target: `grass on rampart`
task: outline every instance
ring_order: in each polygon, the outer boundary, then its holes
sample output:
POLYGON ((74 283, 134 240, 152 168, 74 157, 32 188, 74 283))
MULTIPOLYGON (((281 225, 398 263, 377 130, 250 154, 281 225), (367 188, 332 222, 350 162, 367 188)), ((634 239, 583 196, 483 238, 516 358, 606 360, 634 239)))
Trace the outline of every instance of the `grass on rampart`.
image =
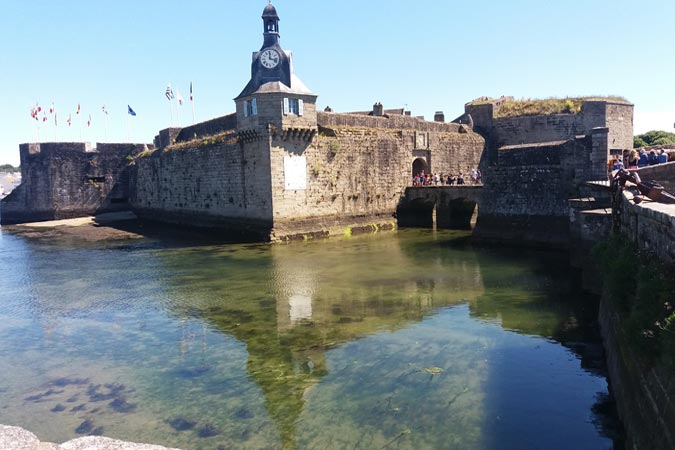
POLYGON ((226 132, 217 133, 209 136, 197 137, 188 141, 174 143, 166 147, 163 151, 166 152, 178 150, 182 150, 201 147, 223 143, 229 143, 233 144, 237 142, 237 134, 230 131, 224 131, 226 132))
POLYGON ((636 246, 619 235, 614 235, 596 246, 593 253, 602 270, 604 291, 621 317, 621 329, 623 341, 650 364, 661 364, 675 372, 675 274, 672 269, 663 264, 653 256, 638 250, 636 246))
MULTIPOLYGON (((583 103, 589 101, 606 101, 620 103, 629 103, 625 98, 617 96, 590 96, 585 97, 550 98, 546 99, 508 99, 504 101, 500 107, 496 108, 494 115, 495 118, 501 118, 536 115, 571 114, 578 114, 581 110, 583 103)), ((492 102, 490 100, 480 100, 471 104, 483 104, 492 102)))

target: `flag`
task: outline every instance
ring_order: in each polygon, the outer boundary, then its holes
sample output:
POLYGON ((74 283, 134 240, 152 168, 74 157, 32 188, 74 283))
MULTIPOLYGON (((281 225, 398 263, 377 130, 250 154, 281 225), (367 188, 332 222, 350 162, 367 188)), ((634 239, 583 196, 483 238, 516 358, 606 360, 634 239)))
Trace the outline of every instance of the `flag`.
POLYGON ((80 104, 78 103, 76 114, 79 115, 80 113, 81 107, 80 109, 80 104))
POLYGON ((71 126, 72 122, 72 118, 70 112, 67 120, 68 127, 69 126, 71 126))
POLYGON ((37 102, 36 101, 36 105, 31 109, 31 116, 34 120, 39 121, 39 113, 41 110, 41 108, 37 102))
POLYGON ((193 85, 191 81, 190 84, 190 101, 193 101, 193 85))
POLYGON ((136 112, 128 105, 128 114, 134 116, 136 116, 136 112))
POLYGON ((91 114, 89 114, 88 123, 87 121, 87 126, 90 127, 91 125, 91 114))
POLYGON ((103 113, 107 115, 108 115, 108 113, 105 105, 103 105, 102 108, 103 113))
POLYGON ((184 100, 179 91, 177 89, 176 94, 176 98, 180 106, 182 106, 184 102, 184 100))
POLYGON ((43 120, 41 121, 46 122, 47 120, 47 118, 46 113, 43 113, 43 120))
POLYGON ((53 101, 50 107, 50 111, 49 109, 50 114, 53 114, 55 110, 54 103, 53 101))
POLYGON ((165 94, 167 98, 169 101, 174 98, 174 94, 172 89, 170 83, 169 83, 166 90, 165 94))

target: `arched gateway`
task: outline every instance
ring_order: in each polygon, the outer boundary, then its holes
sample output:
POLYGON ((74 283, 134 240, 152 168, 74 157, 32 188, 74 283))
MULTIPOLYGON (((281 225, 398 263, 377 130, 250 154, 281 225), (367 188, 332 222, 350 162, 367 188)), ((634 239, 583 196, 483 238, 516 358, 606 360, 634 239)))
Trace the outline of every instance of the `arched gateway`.
POLYGON ((428 173, 428 165, 425 159, 421 158, 417 158, 413 161, 412 165, 412 169, 411 178, 415 176, 421 172, 422 170, 426 173, 428 173))

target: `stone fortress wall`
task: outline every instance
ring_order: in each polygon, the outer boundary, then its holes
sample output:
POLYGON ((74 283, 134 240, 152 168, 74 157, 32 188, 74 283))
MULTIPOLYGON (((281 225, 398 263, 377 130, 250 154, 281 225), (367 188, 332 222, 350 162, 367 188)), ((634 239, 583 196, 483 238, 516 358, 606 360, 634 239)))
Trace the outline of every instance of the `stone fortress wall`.
POLYGON ((8 224, 70 218, 105 212, 129 209, 129 173, 128 166, 130 159, 148 146, 140 144, 108 144, 98 143, 95 148, 88 143, 37 143, 20 145, 22 184, 3 200, 0 220, 2 224, 8 224))
POLYGON ((610 152, 632 147, 632 119, 633 105, 606 100, 585 100, 577 113, 559 114, 517 115, 513 117, 498 117, 498 111, 504 99, 466 104, 465 114, 456 121, 472 122, 476 130, 485 136, 487 142, 486 157, 488 163, 483 166, 484 188, 474 235, 480 240, 541 244, 558 247, 567 247, 569 239, 569 216, 568 199, 578 196, 579 186, 588 181, 607 179, 606 165, 610 152))
POLYGON ((633 147, 633 105, 626 102, 617 102, 610 100, 590 100, 584 101, 578 113, 523 115, 504 117, 499 116, 500 104, 499 100, 486 102, 470 103, 465 104, 465 113, 460 120, 470 114, 475 128, 481 132, 489 134, 494 146, 498 148, 507 145, 517 145, 565 140, 581 135, 588 135, 593 128, 602 127, 609 127, 608 142, 610 149, 624 149, 633 147))
POLYGON ((464 126, 431 122, 405 116, 373 117, 350 114, 316 113, 318 133, 307 132, 307 128, 276 129, 271 126, 243 130, 219 128, 217 124, 232 125, 230 116, 184 129, 163 130, 156 140, 160 149, 135 160, 131 204, 141 217, 183 224, 238 229, 259 238, 277 240, 350 233, 362 229, 373 231, 380 227, 394 228, 394 213, 406 186, 410 185, 413 160, 421 157, 434 172, 454 173, 476 167, 483 153, 484 139, 464 126), (286 158, 304 157, 306 161, 305 186, 301 189, 287 189, 286 158), (207 129, 211 137, 204 137, 200 129, 207 129))

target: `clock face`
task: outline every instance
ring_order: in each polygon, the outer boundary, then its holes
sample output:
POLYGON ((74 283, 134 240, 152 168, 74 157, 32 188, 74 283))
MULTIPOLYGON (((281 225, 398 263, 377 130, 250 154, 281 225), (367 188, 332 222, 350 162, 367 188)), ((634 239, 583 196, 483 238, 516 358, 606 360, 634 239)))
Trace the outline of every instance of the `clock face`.
POLYGON ((275 67, 279 64, 280 60, 280 56, 278 52, 272 49, 266 49, 261 55, 260 60, 262 65, 266 68, 271 69, 275 67))

